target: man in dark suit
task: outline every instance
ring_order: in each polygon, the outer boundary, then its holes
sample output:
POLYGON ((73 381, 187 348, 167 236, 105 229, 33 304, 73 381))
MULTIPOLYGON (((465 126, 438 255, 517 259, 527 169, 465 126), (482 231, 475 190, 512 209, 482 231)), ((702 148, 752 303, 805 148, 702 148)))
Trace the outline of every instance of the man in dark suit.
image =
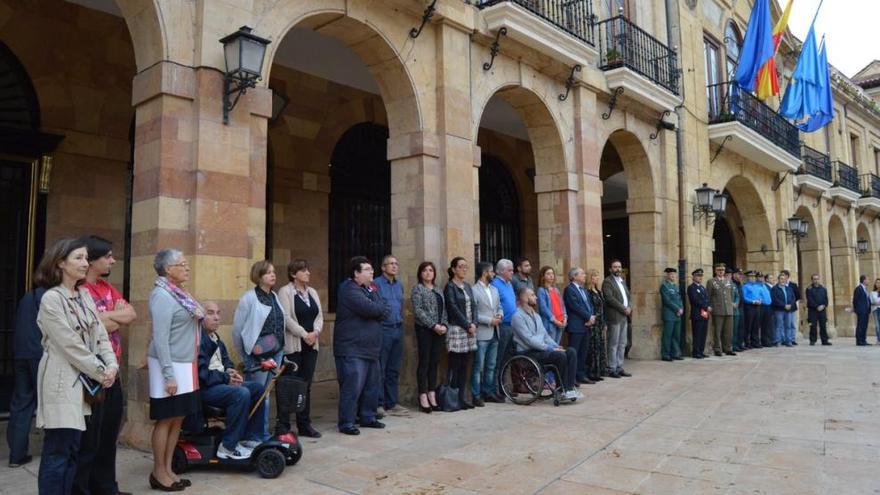
POLYGON ((852 301, 852 309, 857 318, 856 331, 855 329, 856 345, 861 346, 867 346, 866 334, 871 307, 870 302, 869 291, 866 285, 867 279, 867 275, 861 275, 859 279, 859 284, 854 291, 852 301))
POLYGON ((811 275, 811 284, 805 291, 808 313, 808 321, 810 324, 810 345, 815 345, 817 338, 817 323, 819 327, 819 335, 823 345, 832 345, 829 340, 827 329, 827 313, 828 297, 826 288, 820 284, 820 279, 818 274, 811 275))
POLYGON ((574 348, 577 353, 577 366, 576 379, 578 383, 589 384, 596 383, 587 377, 586 369, 587 353, 587 344, 589 340, 589 334, 595 321, 595 317, 590 298, 585 289, 586 277, 585 271, 579 267, 570 268, 568 275, 570 283, 564 290, 563 300, 568 316, 568 321, 566 327, 569 339, 569 347, 574 348))
POLYGON ((709 307, 709 300, 707 290, 702 284, 704 273, 703 269, 699 268, 692 272, 693 283, 687 289, 687 293, 690 304, 690 317, 692 325, 692 357, 696 359, 701 359, 707 357, 704 352, 708 327, 709 307))

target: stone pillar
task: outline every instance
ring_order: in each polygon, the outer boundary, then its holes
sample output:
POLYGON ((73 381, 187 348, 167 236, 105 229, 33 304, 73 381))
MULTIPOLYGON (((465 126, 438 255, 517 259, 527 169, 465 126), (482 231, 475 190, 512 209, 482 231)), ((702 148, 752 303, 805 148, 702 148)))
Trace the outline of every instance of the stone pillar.
POLYGON ((575 246, 572 251, 571 266, 579 265, 585 268, 594 268, 604 273, 602 226, 602 183, 599 176, 599 170, 601 163, 602 144, 597 141, 598 132, 597 121, 596 93, 580 85, 573 88, 575 111, 574 133, 575 139, 575 179, 578 185, 575 199, 576 215, 571 218, 572 228, 570 242, 575 246))
POLYGON ((265 256, 266 125, 271 109, 270 91, 263 89, 252 89, 240 100, 227 125, 222 122, 222 77, 219 71, 208 68, 195 69, 163 61, 141 73, 134 79, 133 104, 136 109, 134 186, 133 190, 131 299, 140 317, 130 328, 126 357, 127 422, 123 432, 123 440, 139 448, 148 448, 151 430, 146 355, 151 336, 151 325, 148 300, 155 278, 152 261, 157 250, 172 247, 184 252, 192 268, 188 288, 199 301, 214 300, 220 304, 225 325, 220 332, 229 340, 229 327, 238 298, 251 284, 247 273, 252 262, 265 256))
POLYGON ((853 250, 849 245, 839 247, 831 247, 829 252, 834 280, 828 282, 826 286, 831 294, 830 298, 833 311, 829 312, 829 318, 833 318, 834 327, 838 336, 854 336, 855 322, 855 317, 851 311, 846 310, 851 307, 853 290, 858 282, 858 275, 853 250))
POLYGON ((643 197, 627 199, 627 213, 629 217, 630 249, 629 286, 633 297, 632 336, 633 343, 629 356, 644 359, 656 359, 660 352, 661 321, 659 321, 660 310, 659 287, 662 281, 664 264, 661 253, 665 253, 660 230, 656 227, 662 223, 662 199, 643 197))

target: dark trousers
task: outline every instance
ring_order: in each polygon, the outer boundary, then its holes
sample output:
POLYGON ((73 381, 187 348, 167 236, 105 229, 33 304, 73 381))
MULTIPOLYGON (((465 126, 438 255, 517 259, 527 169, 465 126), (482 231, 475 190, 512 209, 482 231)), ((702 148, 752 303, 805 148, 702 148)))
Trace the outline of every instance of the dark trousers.
POLYGON ((502 390, 500 381, 502 368, 505 363, 513 355, 513 331, 511 326, 509 323, 505 324, 503 323, 499 328, 499 340, 495 371, 495 389, 499 391, 502 390))
POLYGON ((575 371, 576 380, 584 381, 587 377, 586 372, 587 355, 589 335, 588 336, 589 329, 587 332, 579 333, 573 333, 569 332, 568 337, 569 348, 573 349, 577 353, 576 373, 575 371))
MULTIPOLYGON (((301 351, 286 356, 288 360, 297 364, 297 371, 291 373, 303 380, 306 384, 306 391, 305 402, 303 410, 297 413, 296 423, 298 429, 302 429, 307 426, 311 425, 310 413, 311 399, 311 387, 313 380, 317 362, 318 352, 313 346, 308 345, 303 342, 301 351)), ((279 401, 276 401, 277 406, 276 413, 276 425, 275 430, 278 434, 287 432, 291 430, 290 417, 290 411, 280 409, 284 407, 279 401)))
POLYGON ((264 384, 254 381, 246 381, 238 386, 222 384, 200 389, 203 401, 212 406, 225 409, 225 428, 222 443, 228 449, 233 451, 241 440, 261 440, 266 427, 264 410, 266 402, 262 401, 253 416, 248 418, 251 408, 260 398, 264 390, 264 384))
POLYGON ((77 470, 78 453, 80 449, 80 442, 82 434, 80 430, 68 428, 44 429, 44 440, 40 463, 38 478, 38 487, 39 495, 67 495, 71 493, 77 470))
POLYGON ((773 308, 769 305, 761 305, 760 340, 761 344, 766 347, 772 345, 774 332, 773 313, 773 308))
POLYGON ((28 455, 28 445, 32 419, 37 406, 37 373, 40 359, 15 359, 13 363, 14 380, 13 389, 10 405, 10 413, 6 435, 10 453, 9 457, 10 463, 17 463, 28 455))
POLYGON ((340 429, 354 426, 358 414, 362 423, 372 423, 375 419, 378 403, 381 377, 379 360, 356 357, 341 356, 335 358, 339 390, 338 413, 338 425, 340 429))
POLYGON ((857 321, 855 332, 856 343, 858 344, 867 345, 866 336, 869 318, 870 313, 856 313, 857 321))
POLYGON ((708 329, 708 320, 701 318, 691 318, 693 339, 692 356, 696 357, 704 355, 708 329))
POLYGON ((565 390, 572 390, 575 386, 575 371, 581 360, 573 348, 567 347, 564 352, 556 351, 528 351, 525 354, 543 365, 554 365, 559 371, 561 380, 565 390))
POLYGON ((760 339, 761 306, 749 305, 748 304, 744 306, 744 340, 745 344, 751 347, 756 347, 761 344, 760 339))
POLYGON ((473 352, 460 353, 448 352, 448 365, 450 377, 450 385, 455 388, 459 388, 459 396, 463 401, 467 401, 467 391, 470 374, 469 372, 470 364, 472 360, 473 352))
POLYGON ((72 493, 78 495, 116 495, 118 488, 116 480, 116 462, 117 442, 123 411, 123 395, 120 380, 117 379, 111 388, 105 390, 105 398, 103 402, 91 406, 91 415, 86 417, 86 429, 81 436, 77 465, 77 471, 72 493))
POLYGON ((382 343, 382 347, 380 357, 380 364, 382 375, 382 386, 379 391, 379 405, 386 409, 390 409, 396 406, 398 401, 398 389, 400 370, 402 362, 404 341, 403 338, 402 326, 399 325, 395 327, 383 326, 382 343))
POLYGON ((829 339, 827 331, 827 316, 825 311, 823 311, 814 318, 810 320, 810 333, 809 337, 811 343, 815 343, 817 339, 817 324, 819 328, 819 333, 822 343, 827 343, 829 339))
POLYGON ((417 340, 418 354, 417 379, 419 394, 424 394, 434 390, 438 386, 437 379, 437 369, 442 350, 445 348, 445 337, 436 333, 432 329, 418 325, 416 325, 415 330, 417 340))

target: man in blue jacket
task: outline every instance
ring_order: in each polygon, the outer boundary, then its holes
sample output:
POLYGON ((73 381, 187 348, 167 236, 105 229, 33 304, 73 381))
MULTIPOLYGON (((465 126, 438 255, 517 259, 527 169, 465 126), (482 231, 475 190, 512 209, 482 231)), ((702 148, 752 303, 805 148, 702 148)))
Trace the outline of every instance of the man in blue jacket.
POLYGON ((788 272, 784 270, 779 273, 777 284, 771 289, 771 297, 774 314, 774 332, 772 340, 772 346, 785 345, 787 348, 792 346, 788 339, 788 329, 791 325, 792 312, 791 310, 795 303, 794 299, 794 295, 787 284, 788 276, 788 272))
POLYGON ((216 333, 220 324, 220 309, 216 302, 204 302, 205 317, 202 322, 202 331, 199 344, 198 365, 199 386, 204 404, 225 409, 225 428, 222 442, 216 454, 219 459, 246 459, 250 457, 253 449, 258 445, 265 429, 265 401, 260 401, 265 385, 255 381, 245 381, 230 359, 225 345, 216 333), (259 401, 259 408, 252 417, 248 418, 251 407, 259 401))
POLYGON ((585 289, 586 277, 585 271, 579 267, 569 269, 568 277, 570 282, 564 291, 563 299, 567 313, 569 317, 566 327, 569 337, 569 347, 574 348, 577 353, 577 360, 576 379, 578 383, 591 384, 595 383, 586 376, 587 346, 589 339, 589 334, 595 321, 595 317, 590 298, 585 289))
POLYGON ((42 334, 36 322, 40 304, 45 289, 37 288, 23 295, 17 306, 13 343, 13 361, 14 379, 9 420, 7 427, 7 440, 9 447, 9 467, 19 467, 30 462, 33 458, 28 452, 28 443, 32 419, 37 406, 37 372, 43 351, 41 342, 42 334))
POLYGON ((746 272, 747 281, 743 286, 743 303, 745 315, 745 332, 744 339, 750 348, 761 348, 761 335, 762 315, 763 307, 771 302, 769 292, 763 282, 757 279, 757 272, 750 270, 746 272))
POLYGON ((513 352, 513 332, 511 324, 512 315, 516 312, 517 305, 513 282, 514 270, 513 262, 508 259, 499 259, 496 264, 495 269, 496 275, 491 283, 498 291, 503 314, 503 318, 498 333, 498 346, 495 370, 495 388, 498 392, 496 399, 502 403, 506 397, 501 393, 500 374, 504 364, 513 352))
POLYGON ((859 282, 854 291, 852 301, 852 309, 857 318, 856 330, 855 331, 856 345, 861 346, 867 346, 866 333, 871 307, 866 275, 860 275, 859 282))
POLYGON ((366 257, 358 256, 351 259, 349 271, 350 277, 339 286, 333 341, 333 348, 339 385, 338 426, 340 433, 357 436, 361 432, 354 424, 359 411, 360 426, 371 428, 385 428, 384 424, 376 419, 381 382, 379 362, 383 335, 382 321, 387 319, 390 310, 387 302, 380 295, 373 281, 374 272, 370 262, 366 257))
POLYGON ((817 324, 819 327, 819 335, 821 339, 822 345, 831 345, 827 331, 827 315, 828 297, 826 288, 820 284, 820 278, 818 274, 811 274, 811 284, 805 291, 808 313, 808 321, 810 325, 810 345, 815 345, 817 338, 817 324))

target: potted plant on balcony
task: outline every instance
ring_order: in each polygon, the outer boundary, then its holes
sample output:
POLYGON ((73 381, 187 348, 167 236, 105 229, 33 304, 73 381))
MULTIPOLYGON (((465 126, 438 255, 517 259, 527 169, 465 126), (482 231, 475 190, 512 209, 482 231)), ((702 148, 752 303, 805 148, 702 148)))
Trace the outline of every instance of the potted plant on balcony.
POLYGON ((606 61, 606 65, 610 67, 618 67, 623 65, 623 58, 621 54, 615 48, 611 48, 606 51, 605 57, 606 61))

